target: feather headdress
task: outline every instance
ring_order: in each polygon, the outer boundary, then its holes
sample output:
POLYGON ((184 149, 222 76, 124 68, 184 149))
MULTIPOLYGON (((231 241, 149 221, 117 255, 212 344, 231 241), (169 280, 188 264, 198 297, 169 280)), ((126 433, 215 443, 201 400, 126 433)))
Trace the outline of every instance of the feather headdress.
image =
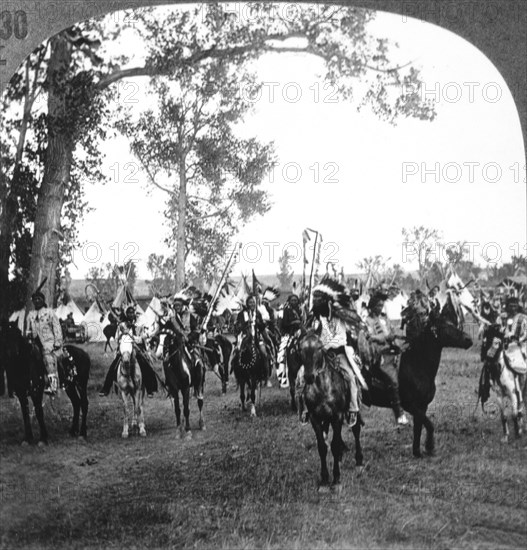
POLYGON ((177 301, 181 301, 184 305, 188 305, 188 304, 190 300, 188 296, 184 292, 180 291, 173 296, 172 301, 173 302, 177 301))
POLYGON ((338 281, 328 276, 324 276, 320 282, 313 289, 313 294, 318 293, 324 295, 329 302, 331 315, 334 315, 344 321, 357 326, 361 323, 361 319, 354 307, 352 298, 346 287, 338 281))
POLYGON ((270 302, 276 299, 280 296, 280 294, 279 290, 275 287, 271 286, 272 287, 267 287, 263 294, 262 299, 270 302))

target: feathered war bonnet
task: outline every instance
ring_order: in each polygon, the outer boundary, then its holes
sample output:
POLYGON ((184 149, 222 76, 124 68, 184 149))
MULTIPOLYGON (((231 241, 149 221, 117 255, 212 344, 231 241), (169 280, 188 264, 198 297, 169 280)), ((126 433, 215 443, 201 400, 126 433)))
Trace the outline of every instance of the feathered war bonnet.
POLYGON ((345 322, 350 323, 356 327, 360 325, 361 321, 360 317, 354 308, 352 297, 345 286, 336 280, 326 275, 322 279, 313 289, 312 294, 316 293, 323 296, 328 303, 329 311, 329 317, 335 316, 345 322))
POLYGON ((276 299, 280 296, 280 294, 279 290, 275 287, 271 286, 272 287, 267 287, 263 294, 262 299, 262 300, 266 301, 271 302, 276 299))

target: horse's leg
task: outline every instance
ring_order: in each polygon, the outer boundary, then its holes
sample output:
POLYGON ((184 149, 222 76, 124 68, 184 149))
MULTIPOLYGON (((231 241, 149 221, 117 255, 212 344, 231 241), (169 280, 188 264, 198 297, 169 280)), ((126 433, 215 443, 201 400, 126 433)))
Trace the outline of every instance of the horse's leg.
POLYGON ((37 394, 33 394, 32 397, 35 413, 39 425, 40 431, 40 437, 38 445, 48 445, 48 434, 44 419, 43 406, 42 407, 43 399, 43 390, 40 390, 37 394))
POLYGON ((81 438, 87 438, 87 420, 88 408, 89 404, 87 392, 87 380, 85 385, 81 382, 78 387, 79 397, 80 395, 81 415, 81 423, 80 430, 79 434, 81 438))
POLYGON ((423 424, 426 430, 425 449, 426 453, 430 456, 434 455, 435 450, 434 429, 433 424, 427 415, 427 407, 423 412, 423 424))
POLYGON ((413 446, 412 448, 413 452, 413 456, 417 458, 422 458, 422 455, 420 445, 422 431, 424 419, 421 411, 415 410, 411 412, 413 419, 413 446))
POLYGON ((240 399, 241 403, 242 411, 246 411, 245 400, 245 383, 246 383, 244 379, 243 379, 239 382, 240 390, 240 399))
POLYGON ((129 395, 125 391, 121 391, 121 395, 123 400, 123 425, 122 438, 129 438, 129 402, 131 399, 129 395))
POLYGON ((358 416, 357 421, 353 427, 352 426, 352 431, 354 436, 355 444, 355 458, 357 467, 363 467, 363 456, 360 438, 362 423, 362 418, 359 412, 358 416))
POLYGON ((65 390, 72 404, 73 408, 73 418, 71 427, 68 433, 73 437, 78 435, 78 431, 80 410, 80 401, 81 401, 74 383, 67 383, 65 390))
POLYGON ((185 427, 186 437, 188 438, 192 437, 189 418, 190 412, 190 386, 185 388, 183 392, 183 413, 185 421, 185 427))
POLYGON ((331 445, 331 449, 333 457, 333 485, 338 487, 340 484, 340 462, 342 458, 343 450, 342 430, 343 418, 338 418, 332 422, 333 434, 331 445))
POLYGON ((205 430, 205 424, 203 415, 204 393, 205 369, 206 368, 202 368, 201 373, 201 379, 199 383, 196 391, 196 395, 198 404, 199 412, 199 427, 201 430, 205 430))
POLYGON ((179 390, 176 388, 173 392, 174 404, 174 408, 176 419, 176 428, 177 430, 176 435, 177 439, 183 435, 183 429, 181 425, 181 412, 179 400, 179 390))
POLYGON ((327 466, 327 444, 325 435, 325 431, 321 423, 312 416, 311 419, 311 423, 315 432, 320 460, 321 466, 321 477, 319 485, 319 488, 329 485, 329 472, 327 466))
POLYGON ((139 435, 142 437, 146 437, 147 433, 146 432, 144 416, 144 398, 145 392, 144 388, 140 388, 137 393, 137 397, 136 406, 137 416, 139 431, 139 435))
POLYGON ((252 378, 250 381, 250 400, 251 398, 250 413, 251 417, 255 417, 257 416, 256 411, 256 389, 259 382, 255 379, 257 378, 252 378))
POLYGON ((33 435, 31 425, 29 410, 29 404, 27 396, 24 391, 16 391, 16 394, 20 403, 24 426, 24 438, 22 444, 32 443, 33 439, 33 435))
POLYGON ((509 431, 508 422, 506 414, 506 406, 505 399, 503 394, 505 389, 500 388, 500 393, 503 395, 498 395, 497 399, 500 412, 500 418, 502 426, 503 434, 501 441, 503 443, 508 443, 509 439, 509 431))

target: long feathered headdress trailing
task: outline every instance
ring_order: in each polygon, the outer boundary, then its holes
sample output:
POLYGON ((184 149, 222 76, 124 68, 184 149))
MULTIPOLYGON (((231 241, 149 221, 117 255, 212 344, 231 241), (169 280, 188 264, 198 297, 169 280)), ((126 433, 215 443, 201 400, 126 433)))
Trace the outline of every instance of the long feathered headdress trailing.
POLYGON ((272 286, 266 288, 263 294, 262 299, 270 302, 276 299, 280 296, 280 292, 279 291, 276 287, 272 286))
POLYGON ((345 286, 338 281, 328 276, 324 276, 320 282, 313 289, 313 293, 319 293, 324 295, 330 304, 330 310, 331 314, 347 322, 357 325, 361 324, 361 319, 354 307, 352 297, 345 286))

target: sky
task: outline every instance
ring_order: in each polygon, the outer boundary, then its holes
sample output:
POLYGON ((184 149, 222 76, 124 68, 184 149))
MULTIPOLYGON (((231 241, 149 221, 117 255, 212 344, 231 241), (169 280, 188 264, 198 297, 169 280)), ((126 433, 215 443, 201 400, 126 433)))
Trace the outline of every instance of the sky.
MULTIPOLYGON (((298 257, 302 244, 302 232, 307 226, 322 234, 322 262, 335 262, 338 271, 357 272, 357 263, 364 257, 380 254, 407 269, 416 269, 416 256, 411 245, 402 245, 401 228, 422 225, 440 230, 444 242, 470 241, 471 259, 483 267, 489 262, 509 261, 512 254, 526 254, 525 156, 519 118, 511 95, 497 69, 479 50, 458 36, 431 24, 380 12, 369 30, 400 44, 392 59, 402 63, 410 61, 420 68, 427 92, 436 102, 437 118, 432 122, 401 119, 394 128, 366 110, 358 113, 355 104, 335 99, 331 89, 324 89, 322 63, 311 56, 300 54, 268 54, 255 65, 264 85, 262 97, 255 104, 255 112, 245 120, 240 132, 274 144, 279 163, 262 184, 271 194, 272 210, 241 228, 236 240, 242 244, 235 272, 270 274, 278 272, 278 258, 285 248, 298 257)), ((94 210, 87 215, 80 231, 80 240, 87 244, 75 253, 70 272, 74 278, 83 278, 92 265, 136 259, 139 277, 149 278, 145 263, 149 253, 171 254, 163 242, 168 230, 163 221, 165 193, 149 187, 124 139, 118 136, 104 142, 104 172, 114 180, 104 185, 98 182, 87 186, 87 199, 94 210)), ((144 105, 144 79, 131 79, 120 84, 120 96, 144 105)), ((123 45, 136 50, 139 59, 143 50, 135 39, 123 45)), ((289 265, 298 274, 302 269, 301 257, 289 265)))

